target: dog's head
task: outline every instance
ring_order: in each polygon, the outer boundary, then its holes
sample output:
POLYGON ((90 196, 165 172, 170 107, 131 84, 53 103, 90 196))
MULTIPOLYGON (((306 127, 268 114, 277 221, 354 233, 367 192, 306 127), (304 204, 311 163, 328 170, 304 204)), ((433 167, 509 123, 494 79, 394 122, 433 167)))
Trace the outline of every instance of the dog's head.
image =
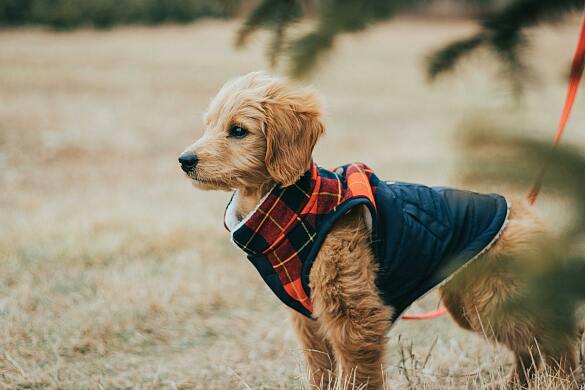
POLYGON ((271 77, 264 73, 254 72, 240 77, 226 83, 211 102, 204 118, 206 128, 203 136, 183 152, 179 158, 180 166, 197 187, 204 189, 232 190, 257 188, 269 182, 276 182, 284 186, 292 185, 309 168, 313 149, 320 135, 324 132, 319 101, 312 90, 293 86, 290 82, 283 79, 271 77))

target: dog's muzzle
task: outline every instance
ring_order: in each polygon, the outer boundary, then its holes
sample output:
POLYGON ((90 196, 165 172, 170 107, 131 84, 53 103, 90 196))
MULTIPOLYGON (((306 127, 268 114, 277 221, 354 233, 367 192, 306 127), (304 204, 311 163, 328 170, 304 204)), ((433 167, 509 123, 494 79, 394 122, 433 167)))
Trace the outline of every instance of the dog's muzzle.
POLYGON ((194 153, 190 152, 184 152, 179 156, 178 160, 181 166, 182 170, 186 173, 188 173, 192 171, 196 166, 198 162, 198 158, 197 157, 194 153))

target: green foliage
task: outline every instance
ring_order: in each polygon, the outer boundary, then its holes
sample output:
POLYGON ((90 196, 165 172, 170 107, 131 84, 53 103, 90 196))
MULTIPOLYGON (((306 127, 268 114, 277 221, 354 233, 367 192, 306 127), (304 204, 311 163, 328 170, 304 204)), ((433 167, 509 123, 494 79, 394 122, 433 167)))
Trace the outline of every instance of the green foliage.
POLYGON ((526 189, 535 181, 537 175, 543 167, 546 167, 542 191, 562 196, 570 200, 573 208, 573 225, 565 231, 570 237, 585 236, 585 158, 581 150, 569 146, 553 147, 550 143, 521 138, 506 137, 499 135, 498 129, 486 128, 480 131, 476 129, 466 136, 464 150, 473 151, 468 158, 469 171, 464 174, 467 181, 490 182, 504 183, 510 185, 519 185, 526 189))
POLYGON ((302 14, 302 10, 300 4, 295 0, 284 0, 280 1, 266 0, 262 0, 258 5, 250 14, 238 34, 238 38, 236 44, 238 46, 242 46, 250 35, 260 27, 272 28, 274 31, 273 41, 268 53, 271 64, 274 66, 283 46, 285 34, 287 27, 299 18, 302 14))
POLYGON ((479 47, 485 47, 493 51, 500 59, 511 79, 516 90, 522 88, 522 83, 530 73, 527 65, 522 62, 521 49, 528 41, 523 31, 540 23, 556 21, 569 12, 583 7, 583 0, 518 0, 508 4, 508 6, 484 16, 480 22, 481 28, 479 32, 468 38, 447 45, 430 56, 428 61, 427 72, 431 80, 453 69, 454 65, 463 57, 471 53, 479 47))
POLYGON ((237 5, 238 1, 216 0, 0 0, 0 25, 13 25, 34 24, 47 25, 60 29, 65 29, 88 25, 92 25, 99 28, 105 28, 121 24, 156 24, 168 22, 188 22, 203 17, 226 17, 230 15, 237 5))
POLYGON ((554 340, 540 340, 541 343, 557 343, 563 339, 574 340, 574 330, 580 319, 576 318, 576 307, 585 302, 585 254, 584 250, 585 236, 585 157, 581 151, 568 147, 553 147, 547 142, 501 136, 499 131, 493 128, 481 129, 474 128, 467 136, 463 149, 468 151, 466 159, 468 170, 466 177, 468 182, 480 182, 484 184, 492 182, 509 186, 521 186, 523 191, 527 191, 541 169, 546 165, 543 192, 555 195, 571 210, 572 220, 555 236, 554 242, 543 243, 543 249, 531 254, 518 254, 512 260, 519 265, 516 270, 518 279, 525 282, 524 292, 517 299, 507 302, 503 310, 538 313, 542 326, 547 326, 556 336, 554 340))
POLYGON ((286 38, 286 30, 291 24, 308 16, 307 10, 313 10, 316 6, 308 7, 305 1, 299 0, 276 1, 264 0, 251 12, 240 31, 238 38, 238 44, 243 44, 250 34, 260 28, 266 28, 272 30, 275 36, 269 53, 273 63, 276 62, 275 54, 283 53, 285 46, 292 58, 290 73, 296 77, 302 77, 314 69, 321 56, 332 48, 337 35, 344 32, 356 32, 365 29, 372 23, 386 19, 407 8, 427 3, 427 0, 396 0, 392 1, 370 0, 359 1, 345 0, 326 0, 318 2, 317 12, 318 20, 317 27, 311 32, 289 43, 286 38), (292 11, 284 16, 286 8, 292 11))
POLYGON ((322 2, 319 11, 319 24, 315 30, 291 43, 290 52, 292 61, 290 72, 294 77, 302 77, 314 69, 321 55, 332 48, 337 35, 344 32, 356 32, 365 29, 372 23, 386 19, 398 12, 406 6, 425 2, 424 0, 398 1, 392 1, 366 0, 357 2, 349 0, 330 0, 322 2))
MULTIPOLYGON (((402 12, 410 12, 440 2, 431 0, 366 0, 362 1, 340 0, 307 1, 297 0, 277 1, 263 0, 253 9, 240 32, 238 40, 241 45, 252 32, 260 28, 266 28, 274 31, 275 37, 268 51, 272 60, 280 53, 287 53, 292 59, 290 74, 296 77, 302 77, 314 70, 324 54, 334 47, 336 37, 343 33, 354 33, 365 29, 377 22, 386 20, 402 12), (317 20, 316 27, 304 36, 290 41, 286 40, 286 30, 293 22, 311 17, 312 13, 302 11, 316 9, 317 20)), ((522 47, 529 43, 523 31, 540 23, 558 20, 569 12, 583 7, 583 0, 509 0, 504 2, 493 0, 458 0, 463 7, 470 7, 480 12, 479 31, 475 35, 455 41, 429 56, 427 71, 430 81, 452 69, 460 60, 480 47, 485 47, 494 51, 502 63, 504 73, 510 77, 516 90, 520 90, 523 82, 530 73, 529 68, 522 60, 522 47)))
POLYGON ((0 20, 4 24, 13 24, 15 25, 24 23, 30 19, 32 4, 33 0, 4 0, 0 2, 0 20))
POLYGON ((451 43, 443 49, 435 53, 429 58, 427 71, 430 78, 433 79, 447 70, 453 69, 456 64, 463 56, 479 47, 483 42, 482 35, 465 38, 451 43))

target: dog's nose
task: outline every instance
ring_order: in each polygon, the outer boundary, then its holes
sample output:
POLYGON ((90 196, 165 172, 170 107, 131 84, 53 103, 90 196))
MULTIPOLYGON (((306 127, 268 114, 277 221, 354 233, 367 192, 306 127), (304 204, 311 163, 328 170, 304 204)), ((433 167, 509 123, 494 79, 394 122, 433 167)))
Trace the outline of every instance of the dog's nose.
POLYGON ((179 156, 178 160, 181 165, 182 170, 186 172, 193 170, 197 164, 198 163, 198 159, 196 155, 194 153, 190 152, 185 152, 179 156))

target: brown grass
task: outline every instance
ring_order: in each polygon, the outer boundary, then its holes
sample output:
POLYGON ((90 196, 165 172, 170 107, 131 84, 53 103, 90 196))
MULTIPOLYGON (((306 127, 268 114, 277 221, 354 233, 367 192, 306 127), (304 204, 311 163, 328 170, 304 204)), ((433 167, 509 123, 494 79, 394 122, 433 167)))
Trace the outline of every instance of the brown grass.
MULTIPOLYGON (((103 388, 135 387, 154 388, 295 388, 304 386, 302 360, 285 308, 276 301, 241 254, 231 246, 221 221, 228 194, 196 192, 181 175, 175 157, 201 133, 200 114, 213 94, 227 78, 266 66, 262 50, 266 37, 260 37, 247 51, 235 52, 231 46, 237 23, 203 22, 187 27, 125 28, 107 32, 84 31, 60 33, 26 29, 0 31, 0 387, 103 388)), ((343 38, 330 65, 315 80, 328 106, 328 134, 316 149, 317 160, 328 166, 352 160, 366 161, 386 178, 436 184, 457 184, 456 130, 460 122, 471 117, 550 137, 564 96, 563 74, 576 38, 576 25, 537 30, 538 44, 530 53, 541 71, 541 82, 530 89, 525 100, 518 104, 506 92, 505 84, 495 82, 496 66, 487 55, 470 62, 454 77, 429 88, 424 82, 421 60, 429 49, 474 28, 467 23, 427 23, 405 20, 377 27, 363 36, 343 38)), ((509 355, 457 327, 447 318, 421 322, 400 322, 391 333, 387 385, 394 388, 480 387, 508 370, 509 355)), ((585 122, 582 98, 577 103, 566 141, 584 145, 585 138, 578 124, 585 122)), ((539 206, 551 220, 560 210, 545 199, 539 206)), ((418 311, 434 307, 437 297, 431 295, 412 309, 418 311)))

